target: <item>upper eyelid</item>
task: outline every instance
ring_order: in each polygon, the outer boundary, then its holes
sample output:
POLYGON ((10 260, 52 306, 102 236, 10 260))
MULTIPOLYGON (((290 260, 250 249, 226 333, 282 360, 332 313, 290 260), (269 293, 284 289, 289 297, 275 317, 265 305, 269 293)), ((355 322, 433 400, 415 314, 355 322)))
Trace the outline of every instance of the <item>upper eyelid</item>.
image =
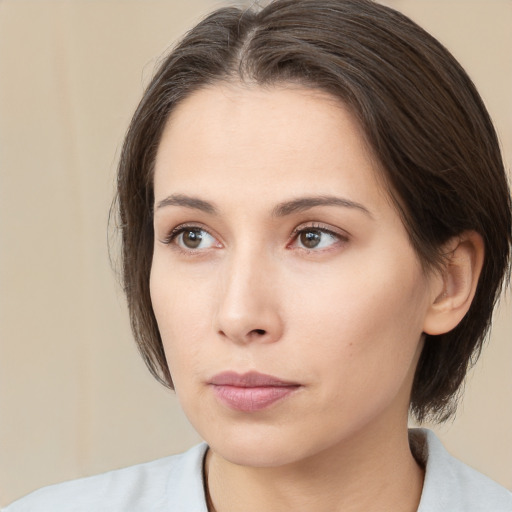
POLYGON ((199 223, 195 222, 190 223, 184 223, 180 224, 165 232, 165 235, 161 241, 164 243, 170 243, 182 233, 188 229, 197 229, 206 232, 210 236, 219 241, 219 237, 213 233, 210 229, 208 229, 199 223))
MULTIPOLYGON (((294 239, 302 232, 311 229, 318 230, 342 239, 347 239, 351 236, 346 230, 316 221, 312 221, 310 222, 304 222, 293 228, 289 238, 294 239)), ((198 229, 203 231, 223 244, 224 243, 221 237, 219 236, 212 230, 200 222, 191 221, 182 223, 165 232, 165 234, 160 241, 169 244, 186 229, 198 229)))
POLYGON ((294 229, 290 237, 290 240, 287 245, 287 249, 294 249, 313 254, 317 253, 322 254, 329 252, 342 245, 344 245, 350 241, 351 237, 349 233, 343 229, 334 227, 329 224, 325 226, 323 223, 313 222, 301 224, 294 229), (315 231, 315 230, 323 233, 334 239, 333 243, 328 245, 327 247, 310 248, 297 246, 301 234, 308 231, 315 231))
POLYGON ((292 235, 295 235, 303 231, 307 231, 309 229, 313 230, 313 229, 325 232, 336 236, 342 238, 350 238, 350 233, 343 229, 331 226, 332 225, 315 222, 309 223, 303 223, 294 228, 292 235))

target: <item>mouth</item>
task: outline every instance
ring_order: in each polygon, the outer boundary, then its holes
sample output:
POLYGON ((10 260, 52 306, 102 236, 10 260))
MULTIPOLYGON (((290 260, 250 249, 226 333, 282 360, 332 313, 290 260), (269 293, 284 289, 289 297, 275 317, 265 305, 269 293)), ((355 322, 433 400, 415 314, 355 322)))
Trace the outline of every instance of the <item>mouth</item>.
POLYGON ((208 383, 211 387, 216 397, 221 403, 234 410, 245 412, 253 412, 265 409, 289 396, 299 389, 301 385, 295 382, 288 381, 269 375, 261 374, 257 372, 250 372, 243 374, 239 374, 235 372, 223 372, 213 377, 208 383))

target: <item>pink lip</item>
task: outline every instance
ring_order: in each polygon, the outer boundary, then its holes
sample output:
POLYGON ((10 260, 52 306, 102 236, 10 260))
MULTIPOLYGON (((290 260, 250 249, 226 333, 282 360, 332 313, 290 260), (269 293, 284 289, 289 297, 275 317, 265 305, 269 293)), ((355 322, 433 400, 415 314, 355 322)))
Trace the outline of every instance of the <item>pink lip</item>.
POLYGON ((248 412, 258 411, 266 408, 291 394, 299 388, 300 384, 284 380, 268 375, 252 372, 241 374, 234 372, 224 372, 213 377, 209 382, 217 398, 224 404, 231 408, 239 411, 248 412))

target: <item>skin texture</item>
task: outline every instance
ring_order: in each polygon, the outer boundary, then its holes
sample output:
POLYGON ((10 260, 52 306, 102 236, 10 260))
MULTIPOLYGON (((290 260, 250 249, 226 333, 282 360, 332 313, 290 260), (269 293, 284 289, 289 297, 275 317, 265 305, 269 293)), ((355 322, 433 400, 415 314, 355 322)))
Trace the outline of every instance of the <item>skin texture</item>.
POLYGON ((440 314, 449 325, 457 320, 453 315, 446 321, 448 306, 443 309, 447 278, 425 274, 379 176, 379 169, 353 116, 340 102, 322 93, 292 86, 266 87, 232 84, 218 84, 194 93, 174 109, 162 137, 155 164, 155 244, 150 286, 153 305, 178 399, 192 424, 210 446, 206 464, 211 510, 331 510, 417 510, 424 474, 410 453, 407 436, 407 414, 414 370, 422 347, 424 331, 437 328, 436 319, 440 314), (289 395, 265 408, 250 412, 235 410, 219 400, 210 381, 223 371, 245 372, 257 371, 297 385, 289 395), (342 199, 342 203, 295 208, 282 205, 305 197, 342 199), (311 236, 318 245, 307 248, 311 236))

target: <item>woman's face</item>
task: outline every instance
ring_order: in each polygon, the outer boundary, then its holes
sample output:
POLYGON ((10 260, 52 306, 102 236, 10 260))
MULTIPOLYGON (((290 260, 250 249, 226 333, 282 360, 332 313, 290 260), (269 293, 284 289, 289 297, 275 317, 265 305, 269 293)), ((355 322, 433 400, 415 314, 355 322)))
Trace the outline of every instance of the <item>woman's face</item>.
POLYGON ((174 110, 163 134, 157 154, 154 179, 155 199, 155 243, 150 285, 153 305, 178 399, 194 427, 218 455, 243 465, 274 466, 292 462, 353 441, 357 436, 387 437, 395 428, 405 428, 412 379, 422 343, 423 326, 432 300, 432 289, 379 177, 378 166, 367 148, 357 122, 341 103, 321 92, 290 86, 268 88, 227 84, 212 86, 192 94, 174 110))

